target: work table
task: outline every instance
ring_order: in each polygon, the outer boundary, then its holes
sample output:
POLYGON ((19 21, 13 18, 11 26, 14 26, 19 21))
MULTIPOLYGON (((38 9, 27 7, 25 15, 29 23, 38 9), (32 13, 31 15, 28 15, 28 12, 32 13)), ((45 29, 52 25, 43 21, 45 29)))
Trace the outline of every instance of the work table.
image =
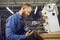
POLYGON ((46 37, 47 39, 50 38, 48 39, 53 38, 60 38, 60 31, 56 32, 48 33, 45 33, 39 34, 39 36, 45 39, 46 37))

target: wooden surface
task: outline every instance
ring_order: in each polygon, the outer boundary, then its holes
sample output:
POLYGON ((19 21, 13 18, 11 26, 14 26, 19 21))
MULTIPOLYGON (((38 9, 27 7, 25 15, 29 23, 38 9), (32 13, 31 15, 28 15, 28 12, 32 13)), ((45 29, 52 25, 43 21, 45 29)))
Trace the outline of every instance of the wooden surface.
POLYGON ((38 35, 41 37, 44 38, 60 38, 60 31, 57 32, 48 33, 44 33, 38 35))

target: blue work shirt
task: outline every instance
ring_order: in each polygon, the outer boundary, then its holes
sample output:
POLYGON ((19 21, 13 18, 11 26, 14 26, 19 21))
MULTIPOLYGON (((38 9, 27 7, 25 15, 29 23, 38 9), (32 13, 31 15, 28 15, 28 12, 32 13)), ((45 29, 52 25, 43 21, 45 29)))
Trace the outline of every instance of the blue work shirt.
POLYGON ((8 18, 6 21, 6 31, 5 29, 6 35, 6 39, 9 40, 19 40, 27 38, 26 37, 24 33, 25 32, 24 29, 24 23, 25 25, 23 17, 17 12, 13 15, 12 15, 9 17, 8 18))

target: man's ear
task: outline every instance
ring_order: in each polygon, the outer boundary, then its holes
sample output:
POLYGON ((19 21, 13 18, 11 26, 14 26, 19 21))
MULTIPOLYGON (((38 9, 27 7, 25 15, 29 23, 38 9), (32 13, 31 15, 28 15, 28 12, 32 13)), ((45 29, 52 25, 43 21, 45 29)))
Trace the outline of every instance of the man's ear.
POLYGON ((22 8, 23 12, 25 9, 23 6, 22 8))
POLYGON ((23 11, 25 9, 23 6, 23 11))

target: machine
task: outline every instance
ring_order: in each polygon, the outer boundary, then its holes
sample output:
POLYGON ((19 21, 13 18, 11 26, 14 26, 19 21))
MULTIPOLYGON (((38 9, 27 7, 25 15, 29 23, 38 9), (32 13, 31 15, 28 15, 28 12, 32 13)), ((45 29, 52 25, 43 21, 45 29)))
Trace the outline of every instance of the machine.
POLYGON ((59 26, 58 16, 57 18, 58 12, 57 5, 54 3, 49 4, 45 5, 42 11, 42 14, 44 22, 43 25, 45 29, 45 31, 49 32, 47 33, 59 31, 60 27, 59 26))

